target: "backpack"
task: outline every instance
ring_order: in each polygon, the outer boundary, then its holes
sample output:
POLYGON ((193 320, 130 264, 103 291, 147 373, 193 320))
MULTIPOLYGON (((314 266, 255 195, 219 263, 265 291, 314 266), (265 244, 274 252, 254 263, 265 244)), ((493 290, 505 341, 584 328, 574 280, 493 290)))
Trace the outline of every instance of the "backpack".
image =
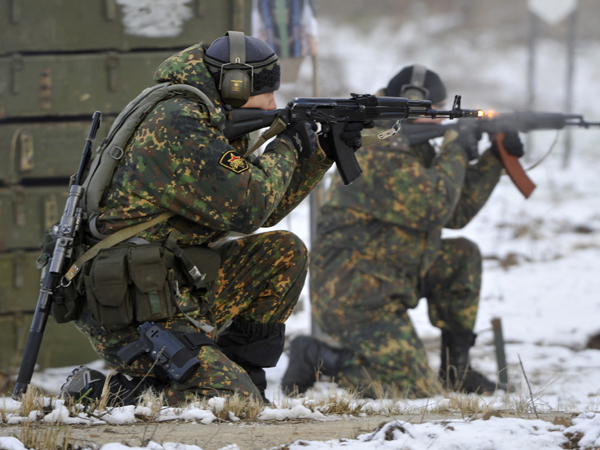
POLYGON ((221 112, 202 91, 192 86, 183 84, 173 84, 169 81, 146 89, 128 104, 118 116, 98 148, 95 155, 91 161, 88 173, 83 185, 84 189, 83 205, 84 215, 88 220, 99 212, 100 205, 107 195, 114 172, 124 154, 124 150, 132 137, 134 132, 150 111, 161 101, 176 96, 184 96, 198 103, 210 116, 210 125, 214 126, 221 112))
MULTIPOLYGON (((84 264, 92 259, 105 249, 112 247, 159 223, 173 217, 173 213, 166 212, 147 222, 123 229, 108 237, 99 235, 95 229, 95 220, 99 213, 100 207, 106 197, 117 166, 124 154, 124 150, 138 127, 148 114, 159 102, 177 96, 181 96, 198 103, 200 107, 208 113, 210 126, 215 126, 222 113, 201 90, 189 85, 166 82, 146 89, 130 102, 116 118, 107 135, 102 141, 94 156, 87 165, 85 179, 83 183, 84 193, 82 200, 83 221, 80 231, 86 226, 100 242, 90 248, 83 245, 82 231, 77 240, 78 245, 74 247, 64 278, 69 284, 61 284, 53 294, 51 313, 57 323, 64 323, 78 319, 81 304, 80 297, 85 295, 85 288, 82 277, 75 279, 84 264)), ((38 269, 44 267, 56 244, 56 236, 52 231, 53 227, 45 233, 42 248, 43 254, 38 260, 38 269)), ((187 265, 196 266, 185 255, 181 255, 187 265)), ((171 243, 175 250, 174 238, 171 243)))

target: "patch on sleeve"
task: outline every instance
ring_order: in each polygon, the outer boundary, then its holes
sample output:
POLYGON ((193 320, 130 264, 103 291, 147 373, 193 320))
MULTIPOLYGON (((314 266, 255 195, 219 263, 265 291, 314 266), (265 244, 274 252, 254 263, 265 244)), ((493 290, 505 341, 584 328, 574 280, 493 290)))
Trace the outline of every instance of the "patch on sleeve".
POLYGON ((241 173, 249 169, 249 165, 247 161, 241 156, 230 150, 225 153, 220 159, 219 164, 228 169, 236 173, 241 173))

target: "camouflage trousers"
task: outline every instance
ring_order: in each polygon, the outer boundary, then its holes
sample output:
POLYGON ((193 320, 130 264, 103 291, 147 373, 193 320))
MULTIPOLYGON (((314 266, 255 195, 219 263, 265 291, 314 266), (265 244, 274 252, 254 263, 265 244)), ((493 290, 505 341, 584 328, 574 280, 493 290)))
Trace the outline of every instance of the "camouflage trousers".
POLYGON ((346 350, 336 380, 343 388, 356 389, 367 397, 380 397, 385 391, 417 397, 429 396, 440 389, 435 375, 429 366, 426 352, 407 312, 407 305, 416 305, 420 297, 427 297, 429 318, 433 325, 443 330, 456 331, 473 330, 476 318, 481 280, 481 255, 476 244, 464 238, 442 240, 439 254, 423 279, 370 259, 353 249, 326 249, 317 247, 311 255, 311 299, 314 315, 322 329, 346 350))
MULTIPOLYGON (((211 338, 216 339, 215 333, 224 329, 234 318, 257 324, 282 324, 287 320, 296 304, 305 281, 308 261, 307 251, 302 241, 292 233, 284 231, 274 231, 229 241, 218 247, 222 262, 217 279, 210 284, 202 299, 203 303, 211 305, 216 329, 211 338)), ((178 404, 193 396, 229 396, 235 394, 261 399, 259 392, 245 370, 225 356, 220 350, 209 346, 204 346, 197 350, 197 357, 201 364, 199 369, 185 382, 155 383, 163 389, 169 404, 178 404)), ((151 369, 153 360, 145 354, 136 359, 131 366, 127 366, 117 355, 118 351, 126 345, 138 339, 137 323, 118 329, 106 329, 93 318, 90 310, 85 305, 76 324, 80 331, 88 336, 99 356, 115 371, 137 378, 147 375, 151 379, 155 377, 151 369)), ((169 319, 161 322, 167 329, 175 332, 198 333, 198 329, 182 314, 178 313, 169 319)), ((200 308, 195 312, 187 312, 188 315, 199 321, 207 321, 200 308)))

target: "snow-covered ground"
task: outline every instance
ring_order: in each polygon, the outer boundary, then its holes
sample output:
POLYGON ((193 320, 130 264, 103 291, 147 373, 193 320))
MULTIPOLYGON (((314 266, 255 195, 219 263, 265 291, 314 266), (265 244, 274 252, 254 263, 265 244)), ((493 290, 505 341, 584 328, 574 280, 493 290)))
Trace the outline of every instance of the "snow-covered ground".
MULTIPOLYGON (((550 156, 529 174, 538 187, 527 201, 505 176, 487 204, 470 225, 463 230, 448 232, 447 236, 465 236, 478 243, 485 258, 480 309, 476 325, 479 336, 472 354, 474 367, 494 378, 497 371, 490 320, 502 318, 510 382, 518 388, 513 401, 530 398, 520 361, 530 383, 537 412, 568 411, 579 414, 570 426, 535 420, 492 417, 487 421, 451 420, 419 424, 396 421, 379 430, 348 441, 298 442, 288 448, 411 449, 507 449, 522 448, 559 449, 566 443, 565 433, 581 433, 580 448, 600 448, 600 350, 585 349, 589 337, 600 331, 600 130, 574 131, 573 157, 568 170, 562 168, 562 135, 550 156)), ((404 65, 420 61, 447 73, 449 92, 463 94, 463 106, 493 108, 502 112, 523 108, 526 53, 525 46, 498 50, 493 33, 476 45, 461 35, 436 40, 423 31, 455 26, 461 19, 451 15, 448 20, 408 26, 398 30, 384 25, 370 34, 360 33, 349 27, 321 27, 322 67, 328 60, 340 63, 348 92, 374 92, 404 65), (470 76, 479 80, 470 85, 470 76)), ((589 120, 600 120, 600 85, 596 84, 600 55, 592 45, 582 43, 577 58, 575 109, 585 113, 589 120)), ((561 47, 551 41, 540 44, 538 92, 547 94, 539 98, 538 110, 560 111, 562 107, 563 60, 561 47)), ((300 418, 323 419, 298 403, 282 409, 278 385, 288 361, 284 354, 276 368, 269 369, 267 396, 274 400, 274 408, 263 413, 265 419, 300 418)), ((440 332, 429 324, 424 301, 410 314, 430 353, 432 367, 440 363, 436 342, 440 332)), ((309 299, 305 288, 300 309, 288 320, 288 336, 310 332, 309 299)), ((309 244, 308 205, 304 204, 278 227, 292 230, 309 244)), ((49 370, 34 376, 33 383, 50 390, 57 390, 71 368, 49 370)), ((540 158, 554 142, 555 132, 537 132, 533 138, 528 165, 540 158)), ((175 417, 209 424, 215 417, 211 412, 194 408, 184 411, 164 410, 165 421, 175 417)), ((131 407, 105 416, 110 423, 129 423, 136 419, 131 407)), ((448 400, 437 398, 407 403, 406 407, 417 406, 435 408, 448 400)), ((494 409, 506 408, 511 401, 501 397, 483 399, 494 409)), ((0 448, 23 449, 15 438, 0 438, 0 448)), ((151 443, 147 448, 198 449, 194 446, 151 443)), ((48 422, 59 417, 66 423, 70 422, 58 403, 48 422)), ((0 400, 6 411, 16 411, 17 406, 9 399, 0 400)), ((284 85, 280 104, 296 94, 284 85)), ((19 422, 22 418, 8 414, 5 421, 19 422)), ((118 444, 109 444, 104 450, 126 448, 118 444)), ((319 387, 326 390, 331 386, 323 382, 319 387)), ((383 407, 372 401, 370 408, 383 407)))

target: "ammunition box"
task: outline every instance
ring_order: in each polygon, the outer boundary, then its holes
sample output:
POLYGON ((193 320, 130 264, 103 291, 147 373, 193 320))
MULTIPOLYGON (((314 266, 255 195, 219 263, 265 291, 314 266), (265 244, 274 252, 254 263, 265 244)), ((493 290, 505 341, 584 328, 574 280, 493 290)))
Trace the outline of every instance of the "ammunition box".
MULTIPOLYGON (((0 368, 15 368, 19 367, 30 329, 39 294, 41 271, 35 266, 40 251, 13 251, 0 253, 0 307, 0 326, 3 331, 0 349, 0 368)), ((57 367, 69 365, 83 364, 100 358, 93 349, 86 336, 82 335, 72 323, 57 325, 50 316, 45 332, 38 360, 38 364, 43 367, 57 367)))
POLYGON ((69 192, 67 183, 62 186, 25 187, 20 185, 14 185, 7 188, 0 189, 0 251, 19 249, 30 250, 39 250, 44 232, 61 219, 69 192))
POLYGON ((125 51, 150 48, 159 49, 183 48, 202 41, 208 44, 218 37, 223 36, 227 30, 241 29, 249 19, 243 0, 194 0, 186 2, 148 2, 140 7, 125 4, 116 0, 44 0, 40 1, 26 0, 7 0, 0 3, 0 54, 16 52, 71 52, 110 49, 125 51))
MULTIPOLYGON (((23 180, 34 181, 38 184, 46 183, 57 178, 65 180, 77 172, 81 160, 84 144, 90 128, 90 120, 85 121, 28 123, 12 124, 0 124, 0 154, 6 157, 0 168, 0 182, 5 185, 17 183, 23 180)), ((107 133, 114 119, 109 117, 104 118, 97 135, 97 145, 107 133)))
POLYGON ((91 117, 91 112, 98 110, 105 115, 118 115, 123 108, 144 89, 155 84, 153 76, 158 66, 176 52, 170 51, 142 52, 122 54, 114 52, 71 55, 40 55, 26 56, 14 55, 0 58, 0 79, 7 80, 8 84, 0 98, 0 118, 13 118, 64 116, 91 117))

